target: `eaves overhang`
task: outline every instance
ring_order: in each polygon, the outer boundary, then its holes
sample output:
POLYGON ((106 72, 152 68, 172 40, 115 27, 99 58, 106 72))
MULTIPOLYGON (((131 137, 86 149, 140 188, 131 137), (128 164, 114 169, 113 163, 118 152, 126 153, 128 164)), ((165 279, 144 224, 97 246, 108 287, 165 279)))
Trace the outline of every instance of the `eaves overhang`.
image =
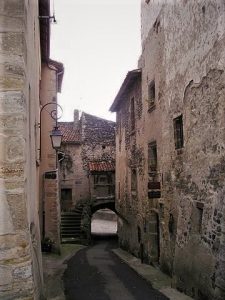
POLYGON ((120 88, 118 93, 113 102, 109 110, 112 112, 116 112, 118 109, 118 107, 121 103, 125 97, 125 96, 133 85, 137 79, 141 78, 142 70, 140 69, 134 69, 136 70, 129 71, 126 76, 120 88))
POLYGON ((61 93, 62 84, 64 73, 64 67, 63 63, 50 59, 48 61, 48 65, 51 69, 55 69, 55 70, 57 74, 57 92, 61 93))

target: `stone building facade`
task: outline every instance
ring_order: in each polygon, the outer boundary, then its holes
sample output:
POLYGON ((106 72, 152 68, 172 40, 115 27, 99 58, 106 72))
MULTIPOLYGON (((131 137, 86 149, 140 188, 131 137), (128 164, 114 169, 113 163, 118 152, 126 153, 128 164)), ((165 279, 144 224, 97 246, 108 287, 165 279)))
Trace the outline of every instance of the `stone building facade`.
POLYGON ((74 122, 59 122, 60 129, 63 135, 62 150, 65 156, 61 163, 61 174, 60 178, 61 198, 61 208, 65 211, 74 209, 75 205, 79 202, 84 202, 96 197, 104 197, 114 195, 115 147, 115 122, 99 118, 83 112, 79 118, 79 113, 76 109, 74 112, 74 122), (98 185, 94 173, 101 174, 98 185))
POLYGON ((170 1, 142 0, 142 53, 138 65, 139 69, 129 72, 110 110, 117 112, 116 158, 116 193, 117 209, 128 221, 119 224, 120 244, 150 263, 159 265, 161 269, 172 276, 174 286, 196 299, 225 299, 225 242, 224 155, 225 77, 224 73, 225 61, 225 4, 223 0, 207 1, 170 1))
POLYGON ((42 240, 50 239, 53 243, 53 251, 60 252, 60 214, 59 183, 58 176, 59 176, 56 152, 51 143, 50 134, 54 127, 57 126, 58 119, 63 114, 60 108, 57 104, 57 93, 61 92, 62 81, 64 72, 63 64, 47 58, 42 64, 41 76, 40 93, 41 110, 40 115, 40 153, 39 151, 40 159, 39 183, 40 199, 39 211, 40 219, 40 225, 42 240))
POLYGON ((1 0, 0 5, 0 34, 1 38, 0 47, 0 101, 1 105, 0 120, 0 135, 1 139, 0 160, 0 180, 1 184, 0 209, 0 299, 44 299, 43 290, 41 248, 41 237, 39 223, 39 174, 41 161, 40 152, 40 111, 44 100, 40 92, 40 83, 43 73, 43 65, 49 60, 50 38, 50 19, 45 17, 50 15, 49 0, 30 1, 26 0, 1 0))

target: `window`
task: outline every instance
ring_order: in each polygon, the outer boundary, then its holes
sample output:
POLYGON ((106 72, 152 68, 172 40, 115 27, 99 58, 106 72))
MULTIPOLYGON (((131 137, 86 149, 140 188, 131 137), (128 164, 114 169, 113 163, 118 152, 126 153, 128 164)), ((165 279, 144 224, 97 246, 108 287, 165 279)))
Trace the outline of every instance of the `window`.
POLYGON ((154 141, 148 144, 148 198, 150 199, 157 198, 161 198, 161 185, 159 177, 159 173, 157 171, 157 146, 156 141, 154 141))
POLYGON ((157 170, 157 145, 155 141, 148 144, 148 168, 149 172, 153 172, 157 170))
POLYGON ((148 102, 149 108, 148 106, 149 111, 152 111, 155 107, 155 101, 156 95, 155 86, 155 82, 154 80, 149 84, 148 89, 148 102))
POLYGON ((197 232, 201 234, 202 232, 202 226, 203 214, 204 204, 200 202, 198 202, 196 203, 197 213, 197 232))
POLYGON ((100 176, 99 179, 99 183, 104 183, 102 184, 107 183, 107 177, 105 176, 100 176))
POLYGON ((183 136, 183 119, 181 114, 179 117, 178 117, 173 120, 174 130, 175 147, 175 149, 179 149, 183 148, 184 143, 183 136))
POLYGON ((64 201, 68 201, 72 199, 72 189, 68 188, 64 189, 61 189, 61 200, 64 201))
POLYGON ((130 119, 131 123, 131 132, 135 130, 135 101, 134 97, 132 98, 131 99, 131 105, 130 103, 131 107, 130 105, 131 109, 131 115, 130 119))
POLYGON ((136 169, 131 169, 131 191, 136 193, 137 187, 137 174, 136 169))
POLYGON ((107 184, 107 176, 105 175, 94 175, 94 184, 96 185, 97 184, 101 184, 99 185, 103 184, 107 184))

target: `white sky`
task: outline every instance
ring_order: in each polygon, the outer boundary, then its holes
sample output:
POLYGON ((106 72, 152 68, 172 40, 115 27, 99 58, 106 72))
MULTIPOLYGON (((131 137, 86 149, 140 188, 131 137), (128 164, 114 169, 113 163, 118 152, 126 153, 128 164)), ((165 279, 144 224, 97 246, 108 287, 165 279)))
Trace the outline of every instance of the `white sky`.
POLYGON ((140 29, 140 0, 55 0, 55 8, 57 24, 51 26, 51 58, 63 62, 65 69, 65 73, 62 88, 62 95, 59 94, 58 102, 63 108, 63 116, 61 120, 69 121, 73 121, 73 110, 78 109, 97 116, 113 120, 116 116, 108 111, 128 71, 137 68, 137 63, 141 52, 140 29))

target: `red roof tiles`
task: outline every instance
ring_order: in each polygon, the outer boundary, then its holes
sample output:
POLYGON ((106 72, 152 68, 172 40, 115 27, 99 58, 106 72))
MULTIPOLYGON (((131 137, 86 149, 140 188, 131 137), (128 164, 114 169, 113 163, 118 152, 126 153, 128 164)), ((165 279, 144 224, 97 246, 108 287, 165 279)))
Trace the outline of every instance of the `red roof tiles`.
POLYGON ((59 122, 58 124, 59 128, 63 135, 62 142, 73 143, 79 143, 81 142, 81 138, 80 135, 79 130, 75 130, 74 127, 73 122, 59 122))
POLYGON ((110 171, 115 171, 115 166, 114 162, 100 161, 96 161, 94 162, 89 162, 89 170, 92 172, 110 171))

